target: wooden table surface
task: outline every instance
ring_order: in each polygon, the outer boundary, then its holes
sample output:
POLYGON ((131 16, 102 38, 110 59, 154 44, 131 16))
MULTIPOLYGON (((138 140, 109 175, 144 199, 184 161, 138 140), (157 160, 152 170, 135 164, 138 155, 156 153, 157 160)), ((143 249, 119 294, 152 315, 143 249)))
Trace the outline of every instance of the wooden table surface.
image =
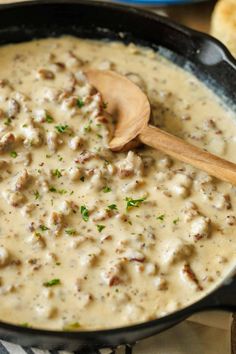
MULTIPOLYGON (((216 0, 211 0, 193 5, 180 5, 164 7, 157 7, 160 11, 164 10, 164 11, 169 17, 175 21, 197 30, 209 33, 210 29, 210 21, 212 12, 216 2, 216 0)), ((152 9, 158 9, 156 7, 152 9)))

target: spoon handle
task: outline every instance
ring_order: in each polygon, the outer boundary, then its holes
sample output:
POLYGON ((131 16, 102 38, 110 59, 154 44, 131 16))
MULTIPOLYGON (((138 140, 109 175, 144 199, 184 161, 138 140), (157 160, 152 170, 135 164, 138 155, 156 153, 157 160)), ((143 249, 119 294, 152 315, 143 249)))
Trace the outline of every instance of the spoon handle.
POLYGON ((157 149, 181 161, 191 164, 191 165, 204 171, 213 176, 230 183, 236 186, 236 164, 233 163, 216 156, 193 145, 183 140, 160 129, 150 125, 143 128, 143 129, 139 136, 140 141, 145 144, 157 149))

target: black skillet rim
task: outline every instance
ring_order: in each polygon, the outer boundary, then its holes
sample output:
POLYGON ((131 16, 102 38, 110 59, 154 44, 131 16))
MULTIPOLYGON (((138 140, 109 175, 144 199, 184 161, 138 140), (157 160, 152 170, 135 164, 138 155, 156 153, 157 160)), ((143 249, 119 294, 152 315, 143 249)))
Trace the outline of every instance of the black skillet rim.
MULTIPOLYGON (((41 335, 50 339, 50 337, 54 338, 60 336, 61 339, 71 339, 75 340, 82 339, 90 339, 93 337, 100 337, 132 332, 144 329, 148 329, 154 326, 168 323, 177 323, 190 316, 199 310, 213 310, 217 307, 217 303, 211 305, 209 301, 212 295, 226 283, 230 277, 226 276, 220 284, 215 287, 212 291, 198 301, 175 312, 160 318, 133 325, 102 330, 69 331, 61 330, 47 330, 20 326, 0 321, 0 328, 4 329, 11 332, 27 335, 41 335)), ((32 0, 30 1, 23 1, 18 3, 2 4, 0 6, 0 17, 1 15, 1 9, 8 9, 20 7, 33 7, 39 5, 61 4, 66 5, 74 4, 90 6, 96 8, 97 6, 119 10, 126 14, 133 14, 141 17, 142 20, 148 19, 157 20, 167 27, 191 37, 196 38, 205 39, 212 43, 214 43, 220 52, 221 56, 221 61, 226 63, 236 71, 236 61, 229 51, 221 42, 207 34, 197 31, 171 21, 148 10, 139 9, 107 2, 79 0, 32 0)), ((222 309, 228 309, 228 307, 223 305, 222 309)))
POLYGON ((199 37, 207 40, 212 43, 216 45, 220 51, 222 61, 226 61, 230 66, 236 69, 236 59, 230 52, 226 46, 220 41, 216 38, 208 34, 188 27, 184 25, 178 23, 173 20, 166 17, 160 15, 148 9, 144 9, 139 7, 131 7, 127 5, 121 4, 114 2, 107 2, 107 0, 102 1, 96 0, 31 0, 21 0, 23 1, 4 4, 0 4, 0 11, 3 9, 8 9, 20 7, 32 7, 40 5, 60 4, 63 5, 84 5, 96 8, 96 7, 105 8, 116 9, 121 11, 126 14, 133 14, 139 16, 143 19, 147 19, 158 20, 158 22, 163 24, 168 27, 195 39, 199 37))

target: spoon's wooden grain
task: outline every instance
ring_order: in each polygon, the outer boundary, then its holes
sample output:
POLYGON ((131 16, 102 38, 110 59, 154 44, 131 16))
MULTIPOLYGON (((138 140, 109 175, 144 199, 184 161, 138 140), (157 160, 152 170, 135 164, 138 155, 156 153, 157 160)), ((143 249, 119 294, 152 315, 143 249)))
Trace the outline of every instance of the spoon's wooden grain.
POLYGON ((154 126, 148 125, 151 111, 149 102, 147 97, 138 86, 123 76, 111 71, 89 70, 86 74, 90 82, 102 95, 104 101, 108 103, 107 111, 117 119, 114 135, 109 145, 112 151, 117 151, 126 150, 136 145, 141 142, 145 144, 153 147, 179 160, 190 164, 222 180, 236 185, 236 164, 225 160, 195 146, 154 126))

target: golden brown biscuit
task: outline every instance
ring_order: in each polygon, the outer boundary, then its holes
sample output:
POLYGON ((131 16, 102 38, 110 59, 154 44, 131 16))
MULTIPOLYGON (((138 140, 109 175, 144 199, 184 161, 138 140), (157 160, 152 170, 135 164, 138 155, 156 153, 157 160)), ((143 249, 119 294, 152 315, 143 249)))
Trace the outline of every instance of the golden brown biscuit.
POLYGON ((236 58, 236 0, 220 0, 216 5, 212 16, 211 29, 211 34, 217 38, 224 43, 236 58))

